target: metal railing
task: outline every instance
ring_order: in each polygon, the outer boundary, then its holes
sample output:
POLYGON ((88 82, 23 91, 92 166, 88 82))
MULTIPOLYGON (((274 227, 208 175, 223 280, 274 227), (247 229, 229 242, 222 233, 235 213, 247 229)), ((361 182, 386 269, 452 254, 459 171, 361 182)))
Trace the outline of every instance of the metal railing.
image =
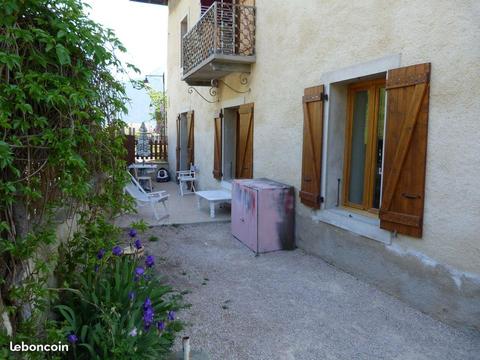
POLYGON ((200 18, 190 31, 184 35, 182 43, 183 59, 183 70, 185 74, 214 54, 240 56, 251 56, 255 55, 255 14, 256 10, 254 6, 249 6, 236 4, 226 3, 222 1, 216 1, 200 18))

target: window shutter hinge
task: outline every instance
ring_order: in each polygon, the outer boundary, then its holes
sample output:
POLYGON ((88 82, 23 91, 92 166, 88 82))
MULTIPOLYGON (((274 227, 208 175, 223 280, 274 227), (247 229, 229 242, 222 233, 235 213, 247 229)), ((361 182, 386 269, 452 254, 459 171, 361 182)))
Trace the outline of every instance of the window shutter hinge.
POLYGON ((321 101, 328 101, 328 94, 324 93, 321 93, 320 98, 321 96, 321 101))
POLYGON ((324 203, 324 197, 322 196, 319 197, 320 203, 324 203))

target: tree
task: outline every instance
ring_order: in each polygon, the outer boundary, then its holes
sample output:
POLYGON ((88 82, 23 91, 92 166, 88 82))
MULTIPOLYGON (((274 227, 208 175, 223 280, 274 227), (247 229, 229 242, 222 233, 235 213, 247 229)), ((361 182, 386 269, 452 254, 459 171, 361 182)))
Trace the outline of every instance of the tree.
POLYGON ((106 30, 86 17, 81 0, 3 0, 0 9, 0 278, 0 319, 4 320, 4 329, 13 334, 42 334, 38 320, 53 296, 44 287, 59 257, 59 274, 66 274, 77 269, 79 254, 95 252, 106 233, 111 239, 114 233, 105 218, 116 214, 127 206, 122 195, 125 173, 123 138, 124 123, 120 119, 120 114, 125 111, 126 96, 124 88, 111 72, 125 72, 114 52, 125 50, 111 30, 106 30), (61 248, 60 255, 55 250, 57 221, 59 217, 78 220, 79 229, 61 248))
POLYGON ((166 135, 165 131, 166 127, 167 102, 167 98, 163 91, 159 91, 155 89, 151 86, 145 83, 145 88, 149 96, 151 101, 151 105, 150 105, 153 110, 150 114, 151 118, 156 121, 156 125, 155 132, 162 136, 166 135))

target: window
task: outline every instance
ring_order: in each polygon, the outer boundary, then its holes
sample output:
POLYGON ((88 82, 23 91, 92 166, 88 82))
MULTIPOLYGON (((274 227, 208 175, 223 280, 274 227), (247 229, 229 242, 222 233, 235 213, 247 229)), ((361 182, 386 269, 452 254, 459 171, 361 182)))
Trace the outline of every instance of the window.
POLYGON ((188 31, 188 18, 186 15, 185 18, 181 21, 180 26, 180 67, 183 68, 184 51, 183 46, 183 41, 184 35, 186 35, 188 31))
POLYGON ((385 79, 379 79, 351 84, 348 89, 346 134, 345 147, 343 203, 346 206, 377 213, 380 205, 382 174, 383 145, 385 121, 385 79))
POLYGON ((203 15, 210 7, 213 4, 214 0, 201 0, 201 15, 203 15))
POLYGON ((305 207, 322 210, 312 214, 314 220, 323 221, 380 241, 391 241, 377 228, 413 237, 422 238, 427 148, 430 79, 431 64, 427 63, 400 67, 399 57, 388 57, 323 75, 328 84, 306 88, 302 99, 304 118, 300 200, 305 207), (368 211, 378 214, 378 219, 363 215, 368 211), (351 209, 360 209, 363 213, 358 214, 351 209), (323 126, 325 119, 327 126, 323 126))

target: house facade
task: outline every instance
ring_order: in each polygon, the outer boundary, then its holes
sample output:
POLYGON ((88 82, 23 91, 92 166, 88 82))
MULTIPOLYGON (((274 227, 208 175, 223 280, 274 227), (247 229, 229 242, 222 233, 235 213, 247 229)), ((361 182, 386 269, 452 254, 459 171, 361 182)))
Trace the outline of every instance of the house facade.
POLYGON ((359 2, 343 1, 328 2, 315 0, 293 1, 242 0, 234 1, 170 0, 161 2, 169 7, 168 86, 169 162, 172 171, 185 169, 192 162, 198 167, 198 189, 216 189, 236 178, 268 178, 294 186, 296 190, 295 229, 297 246, 413 305, 419 309, 449 323, 480 328, 480 123, 480 22, 480 4, 475 0, 456 2, 439 0, 417 1, 371 0, 359 2))

